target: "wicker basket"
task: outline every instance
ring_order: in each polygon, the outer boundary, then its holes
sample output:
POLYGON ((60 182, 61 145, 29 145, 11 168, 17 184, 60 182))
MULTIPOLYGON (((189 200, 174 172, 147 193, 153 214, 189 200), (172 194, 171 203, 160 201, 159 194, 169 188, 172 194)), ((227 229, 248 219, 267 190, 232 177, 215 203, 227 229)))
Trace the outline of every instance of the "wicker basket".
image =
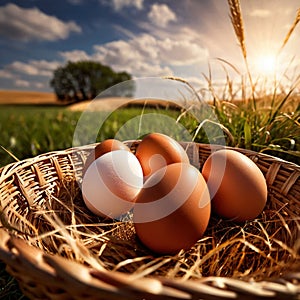
MULTIPOLYGON (((86 146, 49 153, 8 165, 0 170, 0 206, 1 210, 0 245, 0 258, 7 266, 7 271, 16 278, 24 294, 32 299, 137 299, 300 299, 299 226, 300 196, 300 166, 266 155, 242 149, 234 149, 251 158, 262 171, 267 181, 269 196, 267 210, 278 211, 277 218, 281 223, 281 228, 277 228, 272 237, 276 238, 276 245, 266 245, 273 251, 278 244, 285 253, 278 253, 276 258, 280 267, 273 272, 269 270, 264 260, 253 262, 248 270, 249 276, 244 276, 234 273, 221 272, 207 276, 193 272, 199 276, 171 276, 172 272, 165 276, 161 275, 159 268, 152 274, 145 272, 137 273, 128 269, 120 269, 90 266, 94 264, 79 260, 72 254, 66 256, 66 252, 56 251, 39 241, 33 242, 35 232, 34 226, 41 218, 40 209, 45 215, 48 209, 55 209, 48 204, 52 196, 62 201, 61 187, 66 178, 80 178, 80 172, 89 153, 94 149, 95 145, 86 146), (282 227, 285 233, 284 237, 280 236, 282 227), (252 275, 251 268, 256 268, 255 275, 252 275)), ((210 145, 181 143, 187 149, 191 162, 197 167, 201 166, 215 146, 210 145)), ((128 141, 133 153, 139 141, 128 141)), ((127 246, 128 239, 120 242, 125 247, 120 253, 120 261, 127 246)), ((262 216, 259 224, 263 224, 267 214, 262 216)), ((51 237, 45 237, 49 246, 51 237)), ((268 231, 268 227, 262 227, 262 231, 268 231)), ((111 257, 114 266, 116 257, 111 257)), ((159 258, 152 256, 152 261, 159 258)), ((255 252, 255 244, 251 249, 255 252)), ((177 262, 173 268, 179 267, 177 262)), ((263 258, 268 261, 267 255, 263 258)), ((58 243, 53 239, 52 243, 58 243)), ((85 253, 86 247, 81 253, 85 253)))

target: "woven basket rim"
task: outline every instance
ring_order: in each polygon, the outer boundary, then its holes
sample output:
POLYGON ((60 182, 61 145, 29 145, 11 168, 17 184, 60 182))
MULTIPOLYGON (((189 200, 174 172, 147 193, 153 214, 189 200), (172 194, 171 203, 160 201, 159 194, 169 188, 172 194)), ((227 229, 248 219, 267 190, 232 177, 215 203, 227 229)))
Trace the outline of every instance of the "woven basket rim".
MULTIPOLYGON (((290 161, 288 161, 270 154, 258 152, 251 150, 243 148, 227 146, 214 144, 207 144, 195 142, 179 142, 182 146, 195 144, 203 146, 213 150, 224 149, 228 149, 238 151, 249 156, 256 156, 265 158, 271 160, 273 160, 279 164, 292 168, 296 170, 300 170, 300 165, 290 161)), ((65 149, 56 150, 39 154, 39 155, 33 157, 29 157, 21 160, 12 162, 4 166, 0 167, 0 176, 5 169, 9 169, 9 172, 12 172, 12 167, 20 165, 24 166, 28 163, 30 165, 44 159, 45 157, 50 158, 53 156, 63 155, 69 152, 71 153, 75 152, 79 150, 88 149, 95 147, 99 143, 93 143, 85 145, 72 147, 65 149)), ((127 140, 123 142, 129 144, 129 146, 135 143, 141 142, 139 140, 127 140)), ((3 179, 3 177, 0 177, 0 180, 3 179)), ((7 176, 11 176, 8 173, 7 176)))
MULTIPOLYGON (((228 277, 205 277, 196 281, 183 282, 179 279, 158 278, 133 278, 118 271, 114 272, 103 269, 96 270, 56 255, 45 253, 40 249, 34 248, 18 237, 0 226, 0 259, 5 263, 12 274, 16 277, 20 269, 26 269, 32 276, 31 281, 35 279, 45 284, 50 280, 64 278, 67 284, 73 285, 74 289, 82 292, 82 288, 87 288, 96 295, 104 295, 102 299, 116 299, 121 296, 125 299, 136 299, 141 296, 147 299, 187 299, 196 295, 205 299, 227 299, 237 297, 241 299, 255 299, 259 297, 269 299, 300 299, 300 264, 295 269, 277 278, 268 279, 257 282, 245 281, 228 277)), ((30 166, 42 160, 63 155, 71 155, 79 151, 93 149, 97 143, 44 153, 37 156, 8 164, 0 169, 0 190, 2 182, 21 168, 30 166)), ((241 148, 197 143, 191 143, 199 147, 210 149, 218 149, 223 148, 232 149, 248 155, 254 160, 262 158, 291 170, 296 176, 295 182, 300 175, 300 166, 271 155, 241 148)), ((130 140, 124 142, 131 146, 140 141, 130 140)), ((191 142, 181 142, 181 144, 187 146, 191 142)))

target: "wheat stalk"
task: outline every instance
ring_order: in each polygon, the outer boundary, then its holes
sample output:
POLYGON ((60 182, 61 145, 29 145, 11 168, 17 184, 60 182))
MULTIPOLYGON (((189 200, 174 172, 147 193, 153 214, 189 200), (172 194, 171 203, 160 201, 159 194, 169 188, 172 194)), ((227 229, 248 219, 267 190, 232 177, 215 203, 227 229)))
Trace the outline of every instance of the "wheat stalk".
POLYGON ((297 25, 300 21, 300 7, 297 11, 297 13, 295 19, 288 32, 279 51, 279 52, 284 48, 291 36, 297 25))
MULTIPOLYGON (((240 0, 228 0, 228 2, 230 13, 230 18, 237 38, 241 49, 245 64, 247 72, 248 78, 249 78, 252 95, 251 96, 252 100, 251 102, 252 108, 255 112, 256 108, 255 95, 255 85, 253 81, 248 62, 247 57, 247 53, 245 39, 244 26, 242 12, 240 2, 240 0)), ((246 98, 246 102, 248 105, 248 98, 246 98)))
POLYGON ((240 1, 238 0, 228 0, 229 7, 230 11, 230 17, 235 33, 242 51, 242 53, 245 60, 247 56, 245 41, 244 27, 242 15, 240 1))

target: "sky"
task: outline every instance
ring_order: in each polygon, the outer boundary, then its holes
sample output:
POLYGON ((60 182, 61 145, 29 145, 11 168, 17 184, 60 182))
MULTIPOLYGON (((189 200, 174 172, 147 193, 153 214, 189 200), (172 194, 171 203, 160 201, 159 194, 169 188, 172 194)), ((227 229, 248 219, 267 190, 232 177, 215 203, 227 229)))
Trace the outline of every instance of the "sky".
MULTIPOLYGON (((222 62, 216 58, 221 58, 243 71, 243 58, 230 20, 227 0, 108 0, 20 0, 10 1, 0 0, 0 89, 52 91, 49 83, 56 68, 65 65, 68 61, 91 60, 100 62, 111 67, 116 71, 126 71, 135 78, 169 76, 181 77, 198 87, 205 84, 205 76, 208 76, 210 66, 214 82, 221 82, 226 76, 225 67, 233 71, 228 64, 222 62)), ((244 21, 247 52, 250 68, 258 74, 268 75, 274 68, 274 58, 295 18, 300 7, 299 0, 240 0, 244 21)), ((295 72, 299 62, 300 45, 299 41, 300 27, 299 23, 285 47, 279 54, 276 67, 282 71, 288 68, 295 72)))

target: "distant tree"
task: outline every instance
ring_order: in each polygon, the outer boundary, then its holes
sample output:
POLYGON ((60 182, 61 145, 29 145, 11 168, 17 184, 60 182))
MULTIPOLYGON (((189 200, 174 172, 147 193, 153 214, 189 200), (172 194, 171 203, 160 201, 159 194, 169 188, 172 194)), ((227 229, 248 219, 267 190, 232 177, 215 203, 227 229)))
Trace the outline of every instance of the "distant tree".
MULTIPOLYGON (((78 102, 78 101, 94 99, 100 92, 118 83, 131 79, 131 75, 125 72, 115 72, 108 66, 102 65, 101 63, 92 61, 80 61, 78 62, 68 62, 65 66, 59 67, 55 70, 50 85, 54 90, 58 99, 62 101, 72 101, 78 102)), ((130 91, 126 92, 130 94, 130 91)))

